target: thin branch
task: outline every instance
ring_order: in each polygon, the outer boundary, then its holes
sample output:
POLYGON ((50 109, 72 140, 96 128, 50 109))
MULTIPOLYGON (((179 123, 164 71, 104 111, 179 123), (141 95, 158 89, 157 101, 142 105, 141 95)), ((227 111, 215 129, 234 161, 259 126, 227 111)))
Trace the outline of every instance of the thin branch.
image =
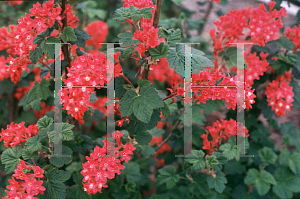
MULTIPOLYGON (((158 147, 158 149, 157 150, 161 148, 167 141, 168 143, 168 140, 172 137, 173 133, 171 132, 166 139, 162 141, 158 147)), ((182 120, 178 120, 173 129, 174 130, 178 127, 181 121, 182 120)))
MULTIPOLYGON (((65 68, 65 73, 67 78, 67 76, 68 70, 66 69, 71 67, 71 59, 70 57, 68 45, 63 45, 62 48, 63 53, 64 57, 64 59, 68 61, 68 63, 65 68)), ((67 0, 62 0, 62 1, 61 9, 62 7, 61 15, 62 19, 63 17, 62 22, 63 26, 62 27, 62 31, 64 31, 64 28, 67 27, 67 16, 64 12, 66 8, 66 6, 67 0)))
POLYGON ((48 65, 43 62, 41 58, 40 58, 39 62, 41 63, 50 70, 52 70, 48 65))
MULTIPOLYGON (((207 20, 211 11, 212 11, 213 6, 213 2, 209 2, 209 6, 206 12, 204 18, 206 24, 207 22, 207 20)), ((203 25, 199 32, 199 36, 203 33, 205 24, 203 24, 203 25)))
POLYGON ((128 78, 122 73, 119 75, 124 78, 126 81, 127 82, 130 84, 133 89, 135 89, 135 88, 128 78))
POLYGON ((178 94, 176 93, 174 93, 164 98, 163 101, 167 100, 167 99, 171 98, 176 95, 178 94))
POLYGON ((78 152, 79 159, 82 164, 83 164, 83 160, 81 154, 78 152))
POLYGON ((154 28, 157 28, 158 26, 160 14, 162 0, 156 0, 156 7, 155 11, 153 24, 154 28))
POLYGON ((77 185, 69 186, 71 187, 66 187, 66 189, 72 188, 78 186, 78 183, 77 185))

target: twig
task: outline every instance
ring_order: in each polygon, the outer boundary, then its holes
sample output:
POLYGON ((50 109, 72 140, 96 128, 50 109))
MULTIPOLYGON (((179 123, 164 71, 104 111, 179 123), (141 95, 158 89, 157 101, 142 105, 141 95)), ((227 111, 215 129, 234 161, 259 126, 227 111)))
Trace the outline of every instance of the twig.
POLYGON ((82 164, 83 164, 83 160, 81 154, 78 152, 79 159, 82 164))
POLYGON ((41 63, 50 70, 53 70, 51 68, 42 61, 42 59, 40 59, 39 62, 41 63))
POLYGON ((154 28, 157 28, 158 26, 160 14, 162 0, 156 0, 156 7, 155 11, 153 24, 154 28))
MULTIPOLYGON (((173 133, 171 132, 166 139, 162 141, 158 147, 158 149, 157 150, 161 148, 167 141, 168 143, 168 140, 172 137, 173 133)), ((181 121, 182 120, 178 120, 173 129, 174 130, 178 127, 181 121)))
POLYGON ((122 73, 119 75, 124 78, 131 86, 134 90, 135 88, 128 78, 122 73))
POLYGON ((173 97, 174 96, 178 94, 176 93, 174 93, 164 98, 163 101, 173 97))
POLYGON ((10 111, 9 115, 9 119, 10 123, 14 121, 14 93, 13 91, 10 95, 9 93, 9 104, 8 102, 9 106, 9 113, 10 111))
MULTIPOLYGON (((207 18, 208 18, 211 11, 213 7, 213 2, 209 2, 209 6, 206 12, 204 18, 206 24, 207 22, 207 18)), ((199 32, 199 36, 203 33, 205 24, 203 24, 203 25, 199 32)))
MULTIPOLYGON (((62 48, 63 53, 64 57, 68 62, 68 63, 65 68, 65 73, 67 78, 68 69, 67 71, 67 68, 71 67, 71 59, 69 53, 68 45, 63 45, 62 48)), ((61 9, 62 7, 61 16, 61 17, 65 17, 62 20, 62 25, 63 23, 62 30, 63 32, 64 30, 64 28, 67 27, 67 15, 64 14, 64 12, 66 8, 66 1, 68 0, 62 0, 62 4, 61 9), (63 16, 64 15, 66 16, 63 16)))
POLYGON ((78 184, 68 187, 65 188, 67 189, 72 188, 78 186, 78 184))

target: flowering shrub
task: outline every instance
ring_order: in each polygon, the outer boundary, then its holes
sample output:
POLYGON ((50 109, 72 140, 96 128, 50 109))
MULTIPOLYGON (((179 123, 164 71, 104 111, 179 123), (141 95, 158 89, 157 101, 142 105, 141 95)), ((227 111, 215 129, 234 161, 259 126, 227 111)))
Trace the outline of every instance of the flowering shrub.
MULTIPOLYGON (((39 199, 144 198, 148 199, 165 198, 235 198, 299 198, 300 168, 300 134, 293 122, 279 123, 278 119, 285 116, 287 112, 300 107, 299 70, 299 25, 287 27, 281 19, 287 16, 286 10, 274 1, 258 6, 229 11, 214 22, 215 27, 210 30, 211 44, 201 36, 201 45, 191 46, 191 57, 187 56, 186 48, 181 43, 197 42, 200 37, 193 37, 188 30, 191 25, 194 29, 198 25, 189 18, 187 12, 176 15, 182 0, 164 1, 138 0, 94 1, 74 2, 48 0, 41 4, 25 1, 1 1, 0 10, 12 10, 1 20, 0 39, 0 142, 1 162, 0 166, 1 192, 4 199, 39 199), (281 132, 283 149, 278 147, 269 137, 274 129, 281 132), (61 58, 61 91, 54 91, 58 80, 55 60, 61 58), (189 58, 192 65, 191 82, 186 82, 186 62, 189 58), (108 110, 114 110, 114 132, 106 132, 112 129, 108 110), (53 43, 63 43, 60 54, 55 56, 53 43), (238 66, 237 54, 244 55, 244 69, 238 66), (114 99, 105 91, 114 82, 114 99), (232 43, 248 43, 243 50, 235 48, 232 43), (112 54, 106 43, 118 42, 112 54), (61 117, 53 117, 61 107, 61 117), (109 66, 115 67, 112 76, 109 66), (258 118, 266 118, 266 123, 261 122, 258 118), (186 107, 191 107, 192 112, 188 113, 186 107), (174 13, 165 11, 174 8, 174 13), (189 86, 191 95, 187 95, 189 86), (20 9, 23 14, 18 16, 20 9)), ((224 5, 226 1, 212 0, 200 4, 210 4, 208 11, 216 4, 224 5)))

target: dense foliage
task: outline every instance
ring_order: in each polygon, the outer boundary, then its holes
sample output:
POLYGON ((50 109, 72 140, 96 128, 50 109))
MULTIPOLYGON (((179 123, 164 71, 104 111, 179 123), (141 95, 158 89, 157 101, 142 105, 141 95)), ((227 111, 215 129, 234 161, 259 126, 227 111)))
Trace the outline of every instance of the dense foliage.
MULTIPOLYGON (((0 186, 3 198, 26 199, 60 199, 113 198, 117 199, 136 198, 156 199, 243 198, 253 199, 266 198, 283 199, 300 197, 300 132, 292 122, 279 124, 277 120, 293 108, 300 108, 300 60, 299 11, 297 24, 283 24, 282 18, 287 16, 286 10, 280 6, 282 0, 272 1, 265 5, 261 3, 257 8, 249 7, 224 13, 218 10, 219 19, 214 22, 215 27, 209 31, 212 43, 199 36, 191 36, 189 30, 197 30, 201 34, 207 19, 191 19, 191 12, 179 6, 182 0, 153 0, 59 1, 50 0, 41 2, 19 1, 0 2, 0 102, 1 145, 0 186), (62 86, 61 98, 62 110, 61 135, 55 127, 54 111, 55 91, 55 45, 46 43, 70 43, 61 47, 62 86), (185 105, 192 106, 192 151, 185 157, 185 105), (185 81, 185 43, 199 42, 191 47, 192 79, 191 84, 185 81), (107 132, 106 122, 109 108, 114 109, 115 132, 107 132), (269 136, 275 130, 281 130, 284 147, 280 149, 269 136), (112 80, 115 85, 115 99, 108 99, 105 88, 112 80), (245 69, 237 68, 237 53, 244 54, 245 69), (62 140, 61 156, 54 156, 55 146, 61 136, 62 140), (110 53, 105 42, 116 43, 115 53, 110 53), (236 121, 237 112, 244 111, 244 124, 236 121), (244 101, 240 101, 236 94, 239 87, 244 89, 244 101), (250 43, 241 51, 231 43, 250 43), (210 120, 210 115, 225 115, 224 119, 210 120), (185 88, 191 86, 192 96, 186 96, 185 88), (259 119, 261 115, 269 121, 266 127, 259 119), (245 148, 240 147, 237 138, 243 138, 245 148), (109 74, 108 65, 114 66, 114 75, 109 74), (240 70, 244 72, 244 82, 239 79, 240 70)), ((226 0, 199 2, 199 6, 208 5, 207 15, 215 4, 226 5, 226 0)))

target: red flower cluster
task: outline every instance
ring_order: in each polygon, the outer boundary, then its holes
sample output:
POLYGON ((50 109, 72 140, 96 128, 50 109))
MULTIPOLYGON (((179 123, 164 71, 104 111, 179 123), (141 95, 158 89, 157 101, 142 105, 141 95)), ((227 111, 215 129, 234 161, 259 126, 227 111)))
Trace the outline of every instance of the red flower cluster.
POLYGON ((5 57, 4 56, 0 56, 0 81, 4 81, 3 80, 10 77, 10 73, 9 70, 8 65, 6 65, 7 62, 5 57))
POLYGON ((291 40, 295 45, 294 49, 292 50, 295 51, 300 47, 300 27, 297 27, 296 24, 293 28, 289 27, 288 27, 284 30, 286 31, 285 36, 291 40))
POLYGON ((247 128, 242 125, 244 124, 237 123, 235 120, 231 119, 229 121, 223 120, 221 119, 220 121, 216 121, 211 127, 206 127, 208 130, 212 138, 212 142, 208 140, 208 134, 204 134, 200 136, 203 140, 203 149, 206 149, 210 155, 215 151, 218 151, 218 146, 222 144, 221 143, 223 139, 226 141, 230 138, 229 137, 238 135, 244 137, 244 136, 248 137, 249 136, 247 128))
POLYGON ((84 30, 90 35, 91 35, 92 39, 86 41, 86 45, 91 47, 92 48, 97 50, 102 47, 102 44, 98 44, 106 41, 106 37, 108 34, 108 27, 106 23, 104 21, 98 20, 99 21, 94 21, 86 26, 84 30))
MULTIPOLYGON (((214 0, 212 1, 218 4, 220 4, 221 0, 214 0)), ((209 0, 211 1, 213 0, 209 0)))
POLYGON ((9 4, 11 6, 13 6, 21 4, 23 1, 7 0, 4 1, 9 4))
MULTIPOLYGON (((79 57, 72 63, 72 67, 68 69, 68 79, 64 79, 63 81, 67 88, 62 89, 62 95, 61 97, 63 105, 64 103, 63 109, 68 111, 68 114, 71 114, 75 119, 79 120, 83 119, 84 112, 88 110, 87 104, 88 104, 91 93, 95 93, 94 89, 100 85, 102 87, 106 84, 108 80, 107 71, 107 59, 105 53, 101 53, 98 55, 88 56, 87 54, 79 57)), ((122 70, 117 58, 117 65, 115 66, 115 70, 114 77, 119 76, 118 72, 122 71, 122 70)), ((113 55, 118 58, 119 54, 113 55)))
POLYGON ((1 136, 0 141, 4 140, 4 146, 7 147, 11 146, 12 147, 16 145, 21 145, 22 142, 26 142, 26 138, 27 139, 33 136, 36 136, 38 132, 38 127, 35 125, 29 125, 27 129, 24 125, 25 123, 26 122, 22 122, 19 124, 14 124, 14 122, 13 122, 9 125, 7 125, 7 129, 5 131, 2 127, 2 130, 0 134, 1 136))
POLYGON ((268 53, 264 54, 262 51, 260 54, 260 58, 261 56, 262 60, 259 60, 259 58, 256 54, 256 52, 252 54, 251 53, 245 58, 246 64, 247 62, 247 67, 245 70, 245 78, 247 78, 243 81, 246 81, 250 86, 253 85, 254 79, 258 80, 261 78, 258 76, 263 76, 264 72, 266 72, 270 66, 266 59, 268 55, 268 53))
POLYGON ((289 82, 291 81, 292 74, 287 72, 286 71, 285 75, 281 75, 277 77, 277 79, 272 81, 266 88, 266 92, 265 93, 267 97, 268 105, 271 106, 277 116, 281 116, 285 115, 285 111, 287 110, 291 110, 294 95, 293 91, 293 87, 289 86, 289 82))
POLYGON ((273 9, 276 3, 275 1, 272 1, 268 3, 269 7, 269 11, 268 13, 264 5, 265 4, 260 4, 258 8, 254 9, 250 19, 249 26, 251 39, 254 43, 258 43, 259 45, 264 46, 268 41, 275 40, 279 38, 278 31, 279 33, 279 28, 283 27, 283 22, 282 24, 281 17, 285 17, 287 16, 285 8, 281 8, 280 12, 275 9, 273 9))
POLYGON ((155 6, 152 1, 153 0, 124 0, 124 4, 123 7, 127 7, 128 8, 132 5, 140 9, 144 8, 149 7, 155 8, 155 6))
MULTIPOLYGON (((10 55, 7 61, 9 64, 9 71, 13 82, 17 83, 23 71, 29 71, 26 65, 31 64, 29 56, 30 50, 34 50, 37 46, 33 44, 33 40, 36 36, 38 34, 44 31, 49 27, 53 26, 55 22, 61 23, 61 8, 55 6, 54 1, 46 1, 42 8, 40 3, 34 4, 32 9, 29 10, 30 14, 25 13, 25 16, 18 20, 19 25, 15 26, 9 26, 11 31, 9 32, 4 28, 1 29, 0 34, 0 43, 2 44, 0 50, 7 49, 7 51, 10 55), (30 18, 34 16, 34 19, 30 18)), ((67 5, 66 13, 68 17, 68 21, 71 20, 70 23, 75 23, 73 22, 79 19, 72 14, 71 13, 71 7, 67 5)))
POLYGON ((237 81, 237 76, 230 78, 230 76, 226 76, 225 74, 221 74, 218 70, 211 74, 209 70, 204 71, 199 71, 199 74, 192 73, 192 92, 195 92, 194 99, 198 99, 197 103, 206 103, 206 101, 210 99, 214 100, 217 99, 226 101, 228 110, 230 108, 235 110, 237 103, 237 88, 238 90, 241 86, 245 92, 245 102, 240 102, 237 104, 244 104, 244 108, 248 109, 253 107, 250 105, 253 104, 256 96, 253 94, 254 90, 251 90, 249 86, 245 82, 245 84, 237 81), (216 85, 217 80, 221 82, 216 85))
POLYGON ((100 148, 96 146, 93 153, 90 154, 90 157, 86 156, 87 161, 83 165, 84 169, 80 172, 84 177, 83 181, 84 189, 88 194, 100 192, 101 193, 102 188, 107 188, 108 186, 106 185, 107 179, 113 179, 117 173, 119 175, 121 174, 121 170, 125 168, 125 166, 121 165, 121 161, 125 161, 126 163, 130 160, 132 155, 135 148, 133 145, 128 143, 125 145, 122 144, 120 139, 123 134, 118 131, 115 132, 117 133, 113 133, 113 136, 116 140, 118 146, 114 148, 116 149, 111 154, 112 157, 106 155, 110 146, 113 146, 113 143, 108 142, 107 140, 103 140, 104 146, 100 148), (120 151, 121 147, 124 150, 120 151), (118 157, 121 156, 121 158, 118 157))
POLYGON ((43 182, 43 181, 38 178, 44 178, 44 170, 39 167, 34 165, 31 167, 25 164, 24 160, 20 160, 20 163, 15 170, 15 174, 12 175, 12 179, 7 180, 11 183, 7 187, 10 191, 5 190, 5 192, 9 195, 3 198, 8 199, 12 198, 17 199, 37 199, 37 198, 33 196, 40 194, 44 194, 45 189, 46 190, 44 186, 42 186, 43 182), (31 170, 35 173, 28 173, 23 171, 23 169, 30 170, 31 170), (15 178, 21 180, 26 180, 20 182, 15 180, 15 178))
POLYGON ((210 29, 210 34, 213 40, 214 51, 214 55, 216 58, 215 65, 218 66, 218 53, 224 50, 223 44, 226 47, 228 47, 230 43, 244 42, 247 36, 251 36, 251 40, 246 43, 252 42, 264 46, 266 42, 279 38, 278 34, 279 30, 283 25, 281 19, 282 15, 283 17, 287 16, 285 9, 283 8, 279 11, 273 9, 276 3, 277 2, 272 1, 268 3, 270 10, 268 13, 263 3, 254 9, 250 6, 246 8, 238 10, 232 10, 224 16, 221 16, 218 20, 214 22, 218 30, 218 32, 214 29, 210 29))

